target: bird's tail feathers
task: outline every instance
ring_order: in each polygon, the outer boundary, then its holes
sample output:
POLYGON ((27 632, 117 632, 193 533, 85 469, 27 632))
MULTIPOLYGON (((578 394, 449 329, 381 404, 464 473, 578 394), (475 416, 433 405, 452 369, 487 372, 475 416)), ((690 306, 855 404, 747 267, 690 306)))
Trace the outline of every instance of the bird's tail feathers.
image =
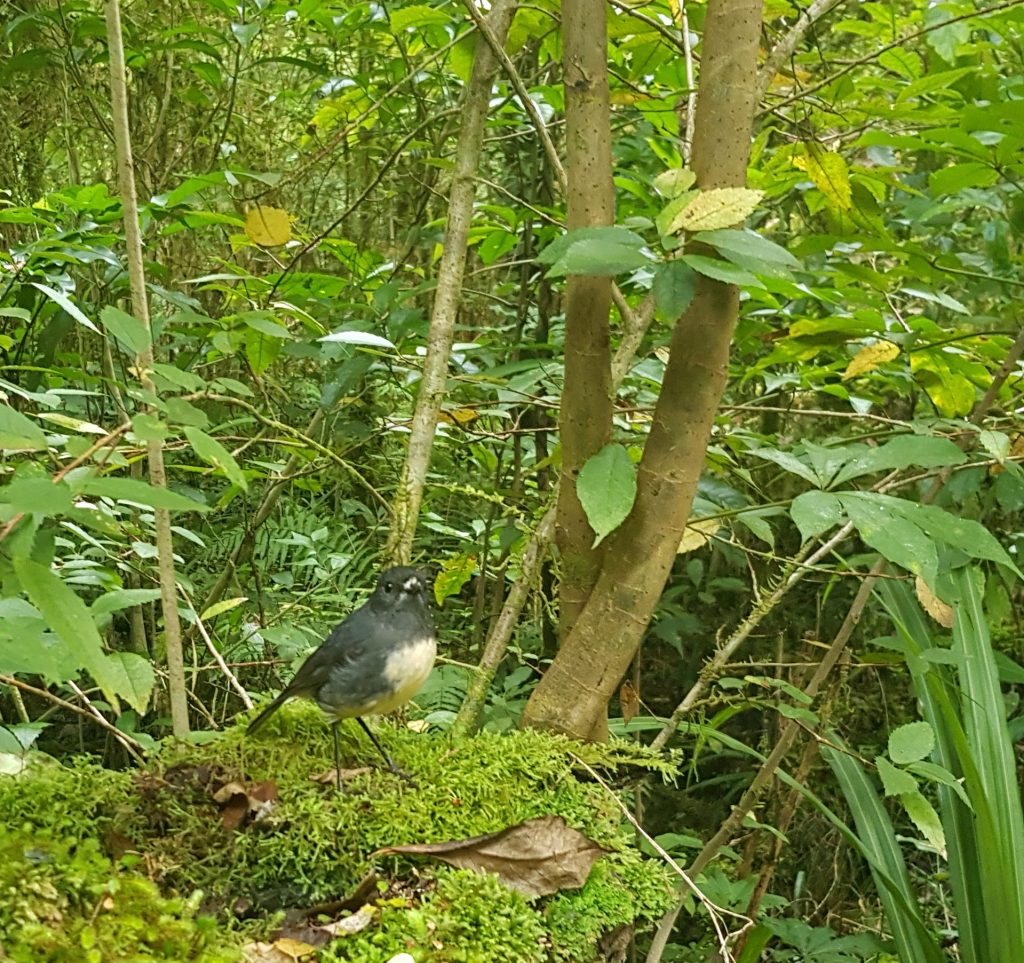
POLYGON ((292 696, 286 690, 278 696, 249 723, 246 730, 246 735, 251 735, 257 732, 269 718, 273 714, 292 696))

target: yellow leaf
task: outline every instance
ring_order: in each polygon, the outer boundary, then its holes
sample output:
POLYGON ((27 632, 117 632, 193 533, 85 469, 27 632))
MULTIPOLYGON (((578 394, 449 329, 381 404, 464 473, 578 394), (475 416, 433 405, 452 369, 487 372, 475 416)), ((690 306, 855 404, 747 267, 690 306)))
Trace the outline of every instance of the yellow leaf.
POLYGON ((709 541, 710 537, 716 533, 721 526, 721 522, 716 519, 704 519, 688 523, 676 554, 684 554, 701 548, 709 541))
POLYGON ((884 363, 892 360, 900 354, 899 346, 887 341, 880 341, 873 344, 867 345, 860 349, 848 365, 842 376, 843 381, 874 370, 884 363))
POLYGON ((851 189, 848 168, 845 160, 840 154, 827 151, 816 143, 808 142, 802 145, 803 154, 794 156, 793 163, 799 169, 806 171, 815 185, 828 199, 833 205, 843 210, 850 210, 852 205, 851 189))
POLYGON ((922 607, 928 615, 945 628, 952 628, 954 620, 954 612, 952 607, 937 597, 928 585, 921 577, 917 576, 915 582, 915 588, 918 599, 922 607))
POLYGON ((245 224, 245 234, 254 243, 265 247, 281 245, 287 243, 292 237, 291 223, 292 219, 286 211, 273 207, 258 205, 247 213, 245 224))
POLYGON ((702 192, 688 205, 677 220, 680 227, 691 232, 732 227, 744 220, 756 207, 764 192, 742 188, 722 188, 702 192))

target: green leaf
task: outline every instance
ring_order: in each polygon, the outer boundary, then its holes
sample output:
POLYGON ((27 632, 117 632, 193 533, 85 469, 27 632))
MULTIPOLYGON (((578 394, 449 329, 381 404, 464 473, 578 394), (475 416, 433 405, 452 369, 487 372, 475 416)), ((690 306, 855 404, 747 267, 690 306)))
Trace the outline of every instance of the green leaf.
POLYGON ((852 458, 836 475, 833 484, 839 484, 863 475, 915 466, 925 468, 953 466, 964 463, 968 458, 961 448, 946 438, 914 435, 903 435, 852 458))
POLYGON ((839 524, 845 514, 842 505, 836 497, 829 493, 815 490, 802 493, 794 499, 790 507, 790 515, 801 534, 802 544, 839 524))
POLYGON ((228 599, 219 601, 205 610, 200 616, 201 620, 206 621, 235 608, 247 601, 248 597, 235 597, 228 599))
POLYGON ((132 419, 132 433, 141 441, 146 442, 151 441, 162 442, 169 434, 167 426, 157 418, 147 413, 140 413, 134 415, 132 419))
POLYGON ((909 816, 918 830, 934 849, 944 856, 946 852, 945 834, 939 816, 930 802, 919 792, 914 792, 901 795, 900 800, 909 816))
POLYGON ((51 683, 61 682, 75 675, 79 669, 77 662, 68 658, 66 649, 58 638, 47 630, 46 624, 40 612, 27 601, 20 598, 8 598, 0 600, 0 673, 8 675, 24 674, 41 676, 51 683))
POLYGON ((14 511, 18 512, 48 516, 56 516, 68 512, 73 506, 73 495, 68 485, 63 481, 56 483, 47 478, 17 478, 4 488, 0 488, 0 500, 9 503, 14 511))
POLYGON ((693 235, 693 240, 705 243, 715 248, 727 258, 734 254, 743 259, 737 263, 754 270, 753 262, 763 262, 766 266, 765 273, 771 273, 779 267, 790 268, 801 268, 801 262, 784 248, 752 230, 728 229, 702 231, 693 235))
POLYGON ((725 283, 758 288, 765 288, 764 283, 751 273, 728 261, 716 259, 701 255, 684 255, 679 259, 699 273, 718 281, 725 283))
POLYGON ((45 450, 47 446, 45 435, 41 428, 34 422, 16 410, 5 404, 0 403, 0 449, 17 450, 45 450))
POLYGON ((413 5, 396 9, 390 12, 389 16, 391 29, 396 32, 403 31, 410 28, 434 25, 447 25, 451 20, 451 16, 442 9, 425 5, 413 5))
POLYGON ((576 482, 577 494, 591 526, 596 533, 595 546, 622 523, 631 511, 636 494, 636 468, 624 447, 611 442, 584 463, 576 482))
POLYGON ((630 243, 624 243, 612 237, 590 237, 578 240, 570 246, 562 258, 548 270, 546 277, 558 277, 570 275, 583 276, 613 276, 652 264, 654 258, 642 248, 630 243))
POLYGON ((876 756, 875 763, 883 785, 883 789, 886 796, 898 796, 919 791, 917 781, 908 773, 901 769, 896 768, 890 761, 883 756, 876 756))
POLYGON ((82 493, 94 496, 103 496, 151 507, 172 510, 205 512, 209 510, 207 506, 169 489, 158 488, 139 480, 109 476, 101 477, 94 476, 81 482, 78 487, 82 493))
POLYGON ((696 181, 696 174, 688 168, 674 168, 662 172, 655 177, 653 182, 656 189, 661 195, 669 199, 674 198, 689 190, 696 181))
POLYGON ((31 284, 42 292, 62 308, 78 322, 96 333, 101 333, 94 323, 63 293, 55 289, 34 281, 31 284))
POLYGON ((160 598, 161 593, 159 589, 118 589, 107 592, 95 600, 89 608, 94 616, 104 615, 116 611, 130 608, 153 601, 160 598))
POLYGON ((247 489, 247 479, 232 454, 218 441, 198 428, 192 427, 185 427, 185 434, 197 455, 204 461, 216 468, 226 476, 232 483, 243 490, 247 489))
POLYGON ((893 762, 904 765, 926 759, 935 747, 935 733, 929 722, 921 721, 900 726, 891 733, 888 740, 888 753, 893 762))
POLYGON ((107 660, 98 630, 84 601, 49 568, 22 556, 14 556, 13 567, 21 585, 48 625, 61 639, 76 666, 88 670, 100 687, 106 699, 116 707, 119 679, 107 660))
POLYGON ((655 219, 655 224, 660 236, 665 237, 674 235, 682 230, 682 223, 685 218, 685 213, 689 206, 700 193, 695 190, 690 190, 682 193, 670 200, 668 204, 658 213, 655 219))
POLYGON ((680 261, 675 260, 661 263, 655 271, 652 290, 657 310, 667 319, 675 321, 686 309, 692 300, 695 290, 695 274, 691 267, 680 261))
POLYGON ((145 712, 155 683, 155 673, 149 661, 137 653, 123 652, 107 654, 106 658, 112 678, 116 679, 116 691, 134 709, 141 715, 145 712))
POLYGON ((787 471, 800 477, 816 486, 823 484, 816 471, 792 453, 772 448, 753 449, 750 453, 755 456, 772 462, 787 471))
POLYGON ((862 539, 885 558, 932 583, 937 569, 938 555, 935 542, 916 525, 903 517, 899 507, 878 500, 877 496, 867 493, 838 493, 839 498, 850 520, 857 529, 862 539))
POLYGON ((100 318, 106 330, 127 348, 137 355, 142 353, 150 347, 151 343, 149 330, 142 321, 113 306, 108 305, 101 310, 100 318))
POLYGON ((230 26, 231 32, 239 44, 243 49, 248 48, 260 31, 260 24, 257 22, 244 23, 234 22, 230 26))
POLYGON ((434 581, 434 595, 438 606, 443 605, 444 600, 449 597, 458 594, 471 577, 477 566, 477 559, 475 555, 459 554, 445 560, 439 573, 434 581))

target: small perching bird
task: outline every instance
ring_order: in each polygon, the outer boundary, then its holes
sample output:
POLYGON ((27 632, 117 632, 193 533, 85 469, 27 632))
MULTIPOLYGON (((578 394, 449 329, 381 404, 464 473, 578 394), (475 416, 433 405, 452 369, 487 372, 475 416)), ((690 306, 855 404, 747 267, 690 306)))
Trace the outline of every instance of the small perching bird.
POLYGON ((309 656, 283 691, 248 725, 247 734, 254 734, 289 698, 311 698, 331 718, 337 786, 342 792, 341 761, 337 729, 341 719, 356 718, 393 773, 405 777, 361 717, 390 712, 407 702, 419 691, 434 665, 437 650, 435 632, 426 597, 428 581, 421 571, 408 567, 394 567, 382 573, 369 600, 337 625, 319 648, 309 656))

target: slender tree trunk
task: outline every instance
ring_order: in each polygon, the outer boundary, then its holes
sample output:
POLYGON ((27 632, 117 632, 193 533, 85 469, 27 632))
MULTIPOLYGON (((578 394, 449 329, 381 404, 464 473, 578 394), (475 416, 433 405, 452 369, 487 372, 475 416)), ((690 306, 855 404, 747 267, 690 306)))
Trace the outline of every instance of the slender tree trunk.
MULTIPOLYGON (((106 0, 106 25, 110 66, 112 106, 120 194, 122 199, 126 240, 126 252, 133 313, 145 326, 150 336, 149 346, 135 358, 143 391, 156 395, 156 389, 150 374, 153 363, 152 335, 145 284, 134 170, 129 125, 124 53, 118 0, 106 0)), ((189 726, 182 640, 177 605, 177 589, 169 511, 155 508, 155 525, 168 677, 168 686, 173 735, 180 738, 188 734, 189 726)), ((155 487, 166 488, 166 474, 160 441, 148 441, 147 446, 150 482, 155 487)))
MULTIPOLYGON (((692 506, 715 413, 726 384, 730 342, 738 311, 738 290, 699 275, 694 300, 674 328, 663 386, 638 473, 638 491, 631 516, 610 538, 595 588, 525 710, 522 723, 586 738, 594 728, 637 649, 669 573, 692 506)), ((762 0, 709 0, 702 45, 702 66, 693 145, 693 166, 701 189, 744 186, 756 96, 756 58, 762 18, 762 0)))
MULTIPOLYGON (((386 554, 392 563, 407 564, 410 559, 441 405, 446 388, 448 364, 460 301, 476 187, 475 183, 492 86, 498 62, 489 44, 481 38, 478 42, 471 77, 465 93, 462 122, 450 195, 446 231, 427 343, 427 351, 409 438, 406 460, 392 509, 391 528, 386 554)), ((515 0, 495 0, 486 21, 499 43, 504 43, 516 5, 515 0)))
MULTIPOLYGON (((601 549, 592 548, 595 537, 576 493, 576 480, 583 464, 609 441, 612 415, 611 362, 609 323, 612 286, 611 277, 569 276, 566 287, 565 328, 565 376, 559 422, 562 458, 555 538, 562 564, 559 592, 559 637, 565 639, 588 599, 600 569, 601 549)), ((564 0, 562 7, 563 65, 566 118, 567 225, 568 229, 612 225, 614 217, 609 94, 607 70, 607 25, 605 0, 564 0)))

